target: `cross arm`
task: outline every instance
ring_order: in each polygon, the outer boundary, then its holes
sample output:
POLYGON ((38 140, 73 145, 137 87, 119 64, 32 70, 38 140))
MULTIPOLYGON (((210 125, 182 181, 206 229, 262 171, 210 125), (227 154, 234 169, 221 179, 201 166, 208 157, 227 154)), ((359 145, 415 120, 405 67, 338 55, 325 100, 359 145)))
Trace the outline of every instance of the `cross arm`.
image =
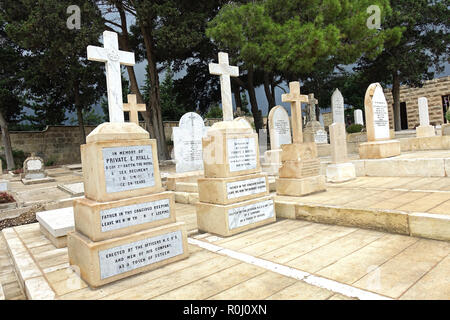
POLYGON ((133 52, 121 51, 119 52, 120 56, 120 62, 122 65, 129 66, 134 66, 135 64, 135 57, 133 52))
POLYGON ((92 61, 105 62, 108 60, 106 50, 103 48, 95 46, 89 45, 87 48, 87 56, 88 60, 92 61))
POLYGON ((232 77, 238 77, 239 75, 239 68, 235 66, 228 66, 220 64, 213 63, 209 63, 209 70, 210 74, 222 76, 220 75, 228 75, 232 77))

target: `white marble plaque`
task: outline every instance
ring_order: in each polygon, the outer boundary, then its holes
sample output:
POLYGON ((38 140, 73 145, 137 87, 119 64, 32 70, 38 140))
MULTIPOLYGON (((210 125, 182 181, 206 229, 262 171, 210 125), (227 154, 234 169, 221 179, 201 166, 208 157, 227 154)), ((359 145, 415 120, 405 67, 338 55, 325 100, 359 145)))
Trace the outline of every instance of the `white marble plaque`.
POLYGON ((328 139, 326 131, 322 130, 317 130, 314 136, 315 142, 317 144, 326 144, 328 143, 328 139))
POLYGON ((332 98, 332 105, 333 123, 345 123, 344 108, 344 99, 341 93, 338 89, 336 89, 333 94, 331 100, 332 98))
POLYGON ((233 139, 227 139, 227 152, 229 164, 230 172, 242 171, 247 170, 255 169, 257 166, 257 151, 256 140, 253 138, 237 138, 233 139))
POLYGON ((266 187, 266 180, 264 176, 259 178, 251 179, 232 182, 227 183, 227 195, 228 199, 232 199, 241 197, 249 195, 257 194, 266 192, 267 188, 266 187))
POLYGON ((102 280, 104 279, 133 270, 164 260, 171 258, 178 255, 183 254, 182 231, 176 231, 170 233, 149 238, 101 251, 99 251, 100 275, 102 280))
POLYGON ((108 193, 139 189, 147 187, 151 187, 155 185, 154 172, 154 165, 151 145, 142 145, 140 146, 114 147, 102 149, 106 184, 106 192, 108 193))
POLYGON ((261 221, 268 219, 274 216, 274 205, 273 200, 267 200, 260 202, 249 205, 234 208, 228 210, 228 222, 230 230, 261 221))
POLYGON ((372 100, 373 111, 373 115, 374 133, 375 139, 389 139, 390 137, 389 124, 388 105, 386 100, 381 86, 377 85, 375 89, 374 94, 372 100))
POLYGON ((163 199, 155 201, 119 207, 100 211, 101 231, 103 232, 125 228, 131 226, 138 225, 150 222, 168 218, 170 217, 170 199, 163 199))
POLYGON ((39 160, 30 160, 28 161, 27 162, 27 170, 30 171, 35 171, 42 170, 43 165, 41 161, 39 160))

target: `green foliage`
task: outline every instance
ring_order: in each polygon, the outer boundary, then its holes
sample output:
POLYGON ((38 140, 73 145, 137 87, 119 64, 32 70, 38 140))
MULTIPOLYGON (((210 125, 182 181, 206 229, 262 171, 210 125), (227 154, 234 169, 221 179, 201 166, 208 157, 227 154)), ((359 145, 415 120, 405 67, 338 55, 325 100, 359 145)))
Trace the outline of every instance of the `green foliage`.
POLYGON ((246 116, 251 116, 251 113, 249 109, 248 110, 249 103, 247 97, 248 96, 244 93, 241 93, 241 102, 242 106, 241 109, 242 113, 246 116))
POLYGON ((450 123, 450 109, 448 110, 447 111, 445 115, 448 123, 450 123))
POLYGON ((364 127, 363 125, 357 124, 352 124, 346 128, 347 132, 350 133, 357 133, 362 132, 362 131, 364 127))
POLYGON ((218 119, 223 117, 222 108, 219 106, 214 106, 209 109, 209 111, 205 114, 205 118, 210 119, 218 119))
MULTIPOLYGON (((177 93, 175 90, 173 76, 173 72, 170 66, 166 70, 165 77, 160 86, 160 98, 162 117, 164 121, 176 121, 180 119, 182 115, 189 111, 185 109, 177 103, 177 93)), ((145 95, 148 96, 148 93, 145 95)), ((145 91, 148 92, 148 90, 145 91)))
POLYGON ((55 156, 51 156, 45 161, 44 165, 47 167, 52 166, 56 164, 56 158, 55 156))

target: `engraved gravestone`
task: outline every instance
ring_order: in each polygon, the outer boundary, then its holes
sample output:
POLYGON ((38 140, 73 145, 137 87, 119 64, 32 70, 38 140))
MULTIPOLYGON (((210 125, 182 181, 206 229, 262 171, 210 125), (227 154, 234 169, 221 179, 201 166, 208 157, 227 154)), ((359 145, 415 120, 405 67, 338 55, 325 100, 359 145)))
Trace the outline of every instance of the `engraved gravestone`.
POLYGON ((194 112, 189 112, 182 116, 179 122, 179 127, 174 127, 173 130, 174 152, 174 157, 176 161, 176 172, 178 173, 203 170, 202 147, 202 138, 206 136, 208 127, 205 127, 202 117, 194 112))
POLYGON ((328 136, 326 131, 321 129, 318 129, 314 135, 314 139, 316 144, 327 144, 328 142, 328 136))
POLYGON ((388 112, 388 105, 384 95, 382 87, 378 85, 376 86, 372 100, 373 116, 373 120, 374 136, 375 140, 384 139, 389 139, 390 137, 389 117, 388 112))
POLYGON ((27 158, 24 162, 23 167, 23 178, 31 180, 36 179, 42 179, 46 177, 46 174, 44 168, 44 163, 42 159, 43 158, 37 157, 33 154, 32 156, 27 158))
POLYGON ((286 110, 281 106, 276 106, 270 111, 269 116, 269 129, 271 148, 273 150, 281 149, 281 145, 287 144, 291 144, 292 141, 289 116, 286 110))
POLYGON ((332 98, 332 105, 333 123, 345 123, 344 110, 344 101, 343 97, 341 93, 337 88, 333 93, 332 98))
POLYGON ((363 113, 361 109, 356 109, 354 112, 355 124, 363 125, 364 127, 364 124, 363 113))
POLYGON ((427 126, 430 124, 429 121, 428 102, 426 97, 421 97, 418 99, 419 113, 420 126, 427 126))
POLYGON ((230 172, 242 171, 254 169, 257 167, 257 148, 255 139, 251 137, 246 138, 233 138, 227 139, 227 150, 228 154, 229 168, 230 172))

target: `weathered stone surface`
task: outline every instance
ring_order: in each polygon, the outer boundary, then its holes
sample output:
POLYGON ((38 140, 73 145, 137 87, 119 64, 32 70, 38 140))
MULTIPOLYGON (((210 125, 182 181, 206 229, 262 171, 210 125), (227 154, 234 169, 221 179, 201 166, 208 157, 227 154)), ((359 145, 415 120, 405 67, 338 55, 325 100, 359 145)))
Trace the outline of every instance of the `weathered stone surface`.
POLYGON ((85 198, 74 200, 74 217, 76 230, 86 236, 93 241, 100 241, 127 235, 169 223, 174 223, 176 220, 174 205, 174 194, 171 191, 141 196, 116 201, 102 202, 97 202, 85 198))
POLYGON ((279 178, 297 178, 302 179, 300 178, 315 176, 320 174, 320 161, 318 157, 313 159, 306 159, 299 161, 284 161, 282 165, 279 170, 279 178))
POLYGON ((300 179, 284 178, 276 178, 277 190, 278 195, 292 196, 296 196, 298 197, 318 192, 326 191, 325 180, 324 176, 317 175, 317 176, 308 177, 300 179))
POLYGON ((446 241, 450 241, 450 216, 448 215, 433 214, 423 213, 413 213, 409 215, 409 220, 410 230, 411 236, 421 237, 446 241))
POLYGON ((388 106, 381 85, 378 83, 372 83, 368 88, 366 92, 365 99, 366 129, 369 143, 370 142, 390 139, 390 132, 389 121, 388 106))
POLYGON ((329 128, 330 134, 330 138, 331 152, 332 162, 336 164, 339 163, 343 163, 347 161, 347 145, 346 134, 345 123, 333 123, 329 128))
POLYGON ((42 228, 44 229, 54 237, 59 237, 66 236, 70 231, 74 231, 74 224, 75 226, 74 218, 74 214, 73 207, 67 207, 67 208, 38 212, 36 214, 36 218, 42 228))
POLYGON ((370 176, 408 177, 445 177, 445 172, 444 159, 434 158, 428 159, 400 159, 378 160, 365 160, 365 175, 370 176))
POLYGON ((364 143, 360 144, 359 149, 359 154, 361 159, 378 159, 391 157, 396 156, 401 154, 400 142, 397 140, 387 140, 385 141, 377 141, 364 143))
POLYGON ((340 163, 338 164, 332 164, 328 165, 326 170, 327 182, 331 182, 335 183, 344 182, 352 180, 356 178, 356 172, 355 167, 353 163, 340 163))
POLYGON ((317 147, 315 143, 306 143, 298 144, 282 145, 282 162, 289 161, 299 161, 304 160, 313 159, 318 157, 317 147))
POLYGON ((276 106, 270 110, 268 119, 269 123, 269 129, 271 150, 275 150, 280 149, 282 144, 291 144, 292 141, 289 116, 286 110, 281 106, 276 106))
POLYGON ((187 244, 187 238, 183 223, 174 223, 116 238, 97 242, 93 242, 79 233, 75 232, 68 233, 68 242, 69 264, 79 268, 82 279, 86 281, 91 287, 96 287, 146 271, 158 268, 164 265, 187 258, 189 254, 187 244), (160 246, 164 237, 167 246, 160 246), (162 252, 167 258, 162 258, 162 252))
POLYGON ((267 175, 263 173, 255 174, 226 178, 203 178, 198 180, 199 198, 200 202, 225 205, 240 202, 268 195, 269 193, 269 184, 267 175))
POLYGON ((263 225, 276 221, 276 218, 272 195, 228 205, 217 205, 200 202, 196 204, 197 212, 197 224, 199 230, 224 236, 229 236, 263 225))

